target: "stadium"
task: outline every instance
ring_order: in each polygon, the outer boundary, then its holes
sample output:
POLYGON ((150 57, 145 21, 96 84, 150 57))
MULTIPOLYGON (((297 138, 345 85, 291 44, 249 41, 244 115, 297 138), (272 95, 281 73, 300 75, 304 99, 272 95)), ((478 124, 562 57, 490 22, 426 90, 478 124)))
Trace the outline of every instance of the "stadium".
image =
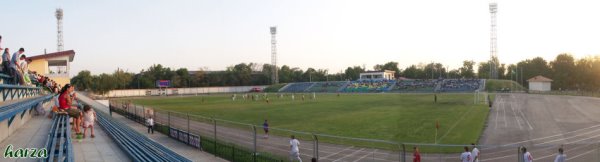
MULTIPOLYGON (((3 64, 0 68, 0 150, 4 153, 0 161, 131 161, 270 162, 299 161, 344 162, 415 162, 426 161, 501 162, 564 161, 587 162, 600 161, 600 56, 584 56, 562 52, 598 53, 597 46, 582 43, 570 44, 565 41, 547 41, 552 45, 536 44, 535 32, 518 32, 513 25, 527 24, 528 13, 515 8, 521 4, 506 2, 506 18, 497 17, 498 2, 437 2, 462 9, 464 13, 450 12, 444 8, 423 9, 424 2, 341 3, 317 2, 204 2, 102 2, 48 2, 35 6, 11 2, 1 2, 12 9, 5 13, 28 9, 36 12, 9 15, 27 27, 1 27, 0 49, 3 64), (506 37, 506 56, 498 55, 498 34, 506 37), (44 43, 56 38, 56 51, 48 52, 44 43), (507 33, 497 33, 497 18, 506 25, 507 33), (439 20, 447 28, 432 30, 439 22, 420 22, 424 20, 439 20), (380 30, 365 31, 375 25, 381 25, 380 30), (45 18, 33 18, 52 15, 51 23, 45 18), (57 30, 46 31, 48 24, 57 30), (401 19, 400 24, 386 20, 401 19), (287 13, 282 16, 266 11, 287 13), (521 33, 520 37, 512 37, 511 33, 521 33), (65 39, 73 45, 65 48, 65 39), (70 31, 76 34, 62 36, 70 31)), ((565 2, 544 4, 550 9, 563 9, 566 4, 582 10, 595 4, 574 4, 565 2)), ((580 26, 579 42, 598 42, 581 35, 600 35, 580 26)), ((556 39, 574 40, 564 34, 555 34, 556 39)), ((583 26, 596 25, 569 19, 573 23, 583 26)), ((584 16, 589 14, 573 11, 570 16, 584 16)), ((569 16, 552 15, 557 21, 569 16)), ((566 27, 552 29, 566 33, 566 27)), ((523 6, 537 6, 523 2, 523 6)))

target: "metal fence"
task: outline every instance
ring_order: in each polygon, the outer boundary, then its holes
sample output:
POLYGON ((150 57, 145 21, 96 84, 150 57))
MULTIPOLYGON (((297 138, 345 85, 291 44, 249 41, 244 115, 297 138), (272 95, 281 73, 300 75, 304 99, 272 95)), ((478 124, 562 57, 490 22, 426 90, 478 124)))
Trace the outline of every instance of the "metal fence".
MULTIPOLYGON (((459 145, 410 143, 381 140, 345 137, 313 133, 277 128, 269 127, 269 137, 264 132, 262 126, 225 120, 209 117, 169 111, 131 104, 126 102, 110 101, 109 105, 111 110, 139 123, 144 124, 147 117, 153 117, 156 130, 170 137, 194 147, 231 161, 290 161, 290 138, 293 134, 300 142, 300 156, 303 161, 310 161, 314 158, 318 161, 360 161, 379 162, 400 161, 404 162, 413 160, 415 146, 419 150, 422 161, 459 161, 461 153, 467 146, 470 152, 473 146, 469 145, 459 145)), ((563 144, 537 144, 530 142, 515 143, 508 145, 475 145, 482 152, 479 161, 488 162, 523 161, 523 155, 522 148, 525 147, 533 156, 536 161, 553 161, 558 152, 558 148, 563 148, 568 161, 600 161, 600 151, 599 134, 563 144)))

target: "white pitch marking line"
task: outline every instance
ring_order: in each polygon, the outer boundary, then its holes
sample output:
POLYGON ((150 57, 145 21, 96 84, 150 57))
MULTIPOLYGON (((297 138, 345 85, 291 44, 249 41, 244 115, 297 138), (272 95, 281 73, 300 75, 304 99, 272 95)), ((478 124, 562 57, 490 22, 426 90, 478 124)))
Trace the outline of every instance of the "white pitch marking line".
POLYGON ((521 123, 517 114, 514 106, 513 105, 514 102, 510 102, 512 103, 509 103, 509 105, 511 108, 515 118, 516 118, 517 122, 518 125, 520 130, 521 130, 523 129, 521 125, 521 123))
MULTIPOLYGON (((496 112, 495 121, 494 129, 497 129, 498 125, 498 115, 499 113, 498 106, 495 106, 497 107, 493 110, 496 112)), ((500 104, 496 104, 498 105, 500 104)))
POLYGON ((366 148, 362 148, 358 150, 353 152, 350 154, 348 154, 344 156, 341 158, 334 160, 333 162, 339 161, 347 157, 349 157, 355 154, 360 152, 366 148))
POLYGON ((518 108, 519 111, 522 117, 525 122, 529 126, 529 130, 533 130, 533 129, 529 121, 525 116, 521 109, 522 108, 518 108))
POLYGON ((503 117, 505 128, 507 127, 506 113, 506 109, 504 101, 501 105, 502 105, 503 115, 503 117))
POLYGON ((543 137, 539 138, 532 139, 516 142, 503 145, 504 146, 508 146, 531 141, 540 140, 554 137, 572 133, 593 128, 600 127, 600 123, 599 125, 596 125, 581 129, 568 132, 563 133, 561 134, 557 134, 550 136, 543 137))
POLYGON ((463 120, 464 120, 465 116, 474 109, 470 109, 462 115, 460 119, 461 120, 456 121, 450 129, 440 138, 439 138, 438 142, 441 142, 443 138, 445 138, 458 124, 459 123, 463 120))
POLYGON ((352 162, 357 162, 362 159, 370 155, 372 155, 376 153, 377 149, 374 149, 372 152, 365 155, 354 161, 352 162))
POLYGON ((323 158, 327 158, 333 156, 342 152, 349 149, 354 148, 354 146, 349 146, 351 147, 348 147, 342 150, 331 154, 327 156, 321 157, 323 158))
POLYGON ((561 138, 553 140, 540 143, 538 144, 544 144, 553 142, 565 140, 573 138, 584 135, 592 133, 599 131, 600 131, 600 129, 599 129, 597 130, 596 130, 580 134, 576 134, 576 135, 565 138, 561 138))
POLYGON ((594 151, 598 151, 595 149, 594 150, 590 150, 581 154, 568 158, 567 161, 571 161, 571 160, 581 156, 584 155, 588 154, 594 151))

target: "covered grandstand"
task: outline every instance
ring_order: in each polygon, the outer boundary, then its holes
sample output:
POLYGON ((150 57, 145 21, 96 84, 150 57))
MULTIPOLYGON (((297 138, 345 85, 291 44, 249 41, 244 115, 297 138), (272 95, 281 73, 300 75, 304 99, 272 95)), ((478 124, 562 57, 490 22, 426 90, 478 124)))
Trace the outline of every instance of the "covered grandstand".
POLYGON ((485 81, 481 79, 403 79, 399 80, 368 80, 346 81, 314 82, 310 82, 290 83, 278 90, 278 92, 289 93, 303 93, 307 92, 326 93, 380 93, 384 92, 389 93, 422 93, 445 92, 473 92, 478 90, 482 90, 485 88, 484 83, 485 81))

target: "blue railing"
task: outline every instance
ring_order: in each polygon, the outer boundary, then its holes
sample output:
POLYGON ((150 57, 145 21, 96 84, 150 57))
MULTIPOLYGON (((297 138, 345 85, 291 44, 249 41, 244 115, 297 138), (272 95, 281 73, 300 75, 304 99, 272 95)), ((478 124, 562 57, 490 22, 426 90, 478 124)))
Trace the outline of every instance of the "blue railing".
POLYGON ((28 97, 36 96, 42 93, 42 89, 38 87, 26 86, 15 85, 7 84, 0 84, 0 92, 2 95, 2 101, 18 99, 28 97))
POLYGON ((5 74, 0 73, 0 79, 2 82, 2 84, 13 84, 13 77, 10 76, 5 74))
POLYGON ((45 96, 39 97, 6 105, 0 106, 0 121, 4 121, 5 119, 9 119, 9 123, 8 121, 9 126, 11 125, 12 121, 16 116, 19 113, 21 113, 21 119, 27 111, 27 110, 31 110, 35 108, 37 104, 47 102, 51 100, 53 95, 47 95, 45 96))
POLYGON ((103 112, 97 111, 98 121, 100 125, 119 146, 119 147, 123 149, 132 160, 133 161, 171 161, 190 162, 192 161, 151 140, 147 137, 134 130, 128 126, 120 122, 113 119, 107 114, 103 112))

